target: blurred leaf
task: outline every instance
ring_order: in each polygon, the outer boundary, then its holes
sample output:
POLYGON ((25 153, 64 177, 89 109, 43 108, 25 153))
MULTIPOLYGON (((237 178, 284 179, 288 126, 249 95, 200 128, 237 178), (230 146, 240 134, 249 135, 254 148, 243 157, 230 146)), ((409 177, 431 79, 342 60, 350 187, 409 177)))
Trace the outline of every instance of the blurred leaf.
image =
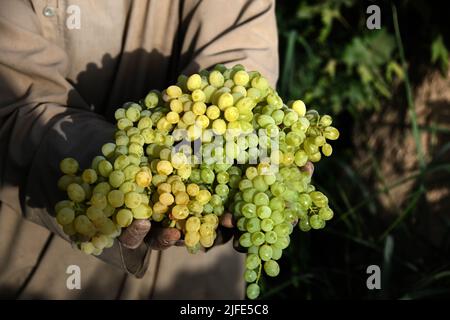
POLYGON ((448 51, 444 43, 443 38, 441 34, 439 34, 434 40, 431 45, 431 62, 434 64, 438 63, 442 74, 446 75, 448 68, 449 60, 449 56, 448 51))

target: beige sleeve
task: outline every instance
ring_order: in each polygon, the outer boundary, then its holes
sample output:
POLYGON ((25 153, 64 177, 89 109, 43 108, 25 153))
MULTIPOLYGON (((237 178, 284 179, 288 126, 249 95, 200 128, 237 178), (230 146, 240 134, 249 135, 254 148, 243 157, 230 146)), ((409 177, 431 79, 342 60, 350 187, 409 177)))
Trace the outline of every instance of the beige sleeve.
MULTIPOLYGON (((53 205, 64 196, 55 186, 59 175, 58 163, 64 157, 73 156, 79 161, 82 167, 88 166, 92 158, 99 153, 101 145, 113 138, 114 127, 100 116, 91 111, 88 105, 65 78, 69 63, 67 55, 63 49, 43 37, 41 27, 33 8, 26 1, 2 0, 0 4, 0 176, 0 201, 19 214, 65 238, 53 215, 53 205), (70 98, 71 104, 67 106, 70 98)), ((145 245, 133 252, 116 244, 114 248, 108 250, 100 258, 118 266, 131 273, 142 274, 148 255, 148 251, 145 245)))
POLYGON ((239 63, 244 65, 249 70, 257 70, 267 77, 274 87, 277 81, 279 64, 278 57, 278 40, 275 13, 275 0, 214 0, 210 1, 186 0, 182 9, 183 20, 180 27, 179 40, 181 55, 185 59, 181 65, 187 66, 184 72, 189 73, 198 69, 209 68, 218 63, 223 63, 229 66, 239 63))

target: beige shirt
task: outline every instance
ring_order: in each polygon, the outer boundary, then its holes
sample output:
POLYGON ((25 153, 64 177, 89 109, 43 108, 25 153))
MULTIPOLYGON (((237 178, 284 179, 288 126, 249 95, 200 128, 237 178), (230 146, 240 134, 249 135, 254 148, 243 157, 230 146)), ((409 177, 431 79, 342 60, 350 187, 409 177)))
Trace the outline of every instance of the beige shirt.
POLYGON ((184 248, 172 248, 163 252, 152 252, 144 244, 136 250, 127 250, 117 243, 98 258, 85 255, 72 248, 55 222, 53 204, 64 196, 56 188, 59 161, 66 156, 75 156, 84 168, 99 151, 102 144, 112 139, 114 110, 126 101, 138 101, 151 89, 161 89, 174 82, 178 73, 186 74, 221 63, 232 65, 240 63, 250 69, 262 71, 274 85, 278 74, 277 35, 273 0, 0 0, 0 296, 16 298, 98 298, 103 299, 126 298, 243 298, 242 256, 232 250, 230 243, 214 248, 205 254, 189 255, 184 248), (67 268, 71 265, 79 265, 81 272, 81 290, 70 290, 66 288, 67 268))

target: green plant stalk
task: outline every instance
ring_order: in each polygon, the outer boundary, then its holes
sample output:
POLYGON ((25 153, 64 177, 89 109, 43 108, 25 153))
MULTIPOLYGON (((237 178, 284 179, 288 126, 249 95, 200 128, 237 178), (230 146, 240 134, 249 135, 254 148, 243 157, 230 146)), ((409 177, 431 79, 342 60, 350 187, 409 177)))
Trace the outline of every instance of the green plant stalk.
POLYGON ((399 25, 398 20, 397 10, 396 6, 392 3, 393 21, 394 27, 396 40, 399 51, 401 62, 401 66, 403 70, 405 77, 405 87, 407 99, 408 107, 410 115, 412 127, 413 135, 415 142, 418 155, 419 167, 422 174, 425 169, 426 165, 421 142, 420 137, 420 133, 417 121, 417 114, 415 109, 415 105, 412 92, 411 85, 407 69, 407 64, 404 52, 403 44, 401 38, 399 25))

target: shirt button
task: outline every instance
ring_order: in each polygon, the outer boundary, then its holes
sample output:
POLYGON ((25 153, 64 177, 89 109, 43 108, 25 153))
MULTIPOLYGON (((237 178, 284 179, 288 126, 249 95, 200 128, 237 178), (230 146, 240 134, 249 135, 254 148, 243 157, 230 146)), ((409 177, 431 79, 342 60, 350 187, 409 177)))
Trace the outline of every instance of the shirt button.
POLYGON ((55 9, 52 7, 46 6, 48 7, 45 7, 43 11, 43 15, 46 17, 53 17, 55 14, 55 9))

